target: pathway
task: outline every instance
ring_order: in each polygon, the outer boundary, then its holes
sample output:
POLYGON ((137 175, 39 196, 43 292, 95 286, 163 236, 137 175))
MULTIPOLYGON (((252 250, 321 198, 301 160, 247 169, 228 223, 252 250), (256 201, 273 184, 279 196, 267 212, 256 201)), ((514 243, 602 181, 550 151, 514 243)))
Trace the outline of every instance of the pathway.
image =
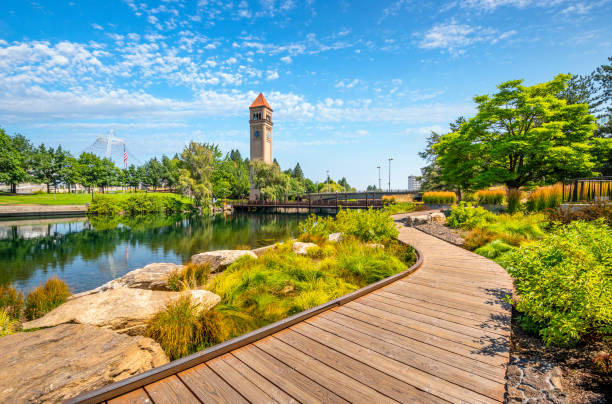
POLYGON ((116 396, 107 403, 147 402, 159 403, 222 402, 234 403, 247 402, 452 402, 487 403, 502 402, 504 398, 506 368, 509 356, 510 324, 511 311, 502 299, 512 288, 511 278, 494 262, 411 228, 401 226, 399 238, 419 249, 423 256, 422 265, 415 273, 345 304, 325 311, 224 354, 187 368, 171 364, 155 378, 142 379, 140 383, 125 383, 104 388, 99 393, 83 395, 78 401, 96 402, 116 396))

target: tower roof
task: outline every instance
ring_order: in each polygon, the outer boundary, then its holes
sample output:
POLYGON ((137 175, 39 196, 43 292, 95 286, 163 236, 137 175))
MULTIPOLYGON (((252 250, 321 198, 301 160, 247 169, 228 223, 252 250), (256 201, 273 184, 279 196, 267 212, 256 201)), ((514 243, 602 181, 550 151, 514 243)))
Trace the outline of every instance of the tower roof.
POLYGON ((271 110, 273 109, 271 107, 262 93, 259 93, 259 94, 252 104, 251 104, 250 108, 253 108, 260 107, 264 106, 271 110))

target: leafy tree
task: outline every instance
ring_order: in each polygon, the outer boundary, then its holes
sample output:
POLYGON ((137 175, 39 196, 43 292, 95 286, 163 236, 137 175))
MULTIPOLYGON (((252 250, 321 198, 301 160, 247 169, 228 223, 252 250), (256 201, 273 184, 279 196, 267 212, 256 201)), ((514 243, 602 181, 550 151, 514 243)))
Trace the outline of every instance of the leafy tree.
POLYGON ((305 191, 308 193, 316 193, 317 191, 317 187, 312 180, 311 180, 307 178, 304 181, 305 191))
POLYGON ((281 173, 279 166, 274 164, 270 165, 260 161, 253 161, 251 163, 253 183, 254 187, 260 190, 261 196, 266 200, 271 200, 275 199, 280 200, 284 199, 288 193, 289 183, 290 177, 284 173, 281 173))
POLYGON ((143 183, 147 186, 152 187, 155 189, 159 188, 162 184, 163 180, 165 176, 165 168, 163 164, 155 157, 146 162, 144 166, 144 171, 145 175, 142 179, 143 183))
POLYGON ((178 157, 170 158, 164 155, 161 161, 163 168, 162 181, 167 187, 172 189, 176 187, 180 173, 179 172, 179 161, 178 157))
POLYGON ((215 161, 219 158, 220 154, 217 146, 212 144, 192 142, 185 148, 180 156, 180 174, 178 182, 178 188, 184 194, 192 196, 195 200, 197 205, 200 206, 203 200, 209 198, 212 192, 211 176, 215 166, 215 161))
POLYGON ((12 138, 6 134, 4 130, 0 128, 0 183, 11 184, 11 193, 16 193, 17 184, 23 181, 27 178, 27 170, 25 154, 28 153, 31 147, 28 141, 20 135, 16 135, 12 138), (28 147, 17 148, 16 146, 21 140, 28 147))
POLYGON ((368 185, 366 189, 366 191, 377 191, 378 189, 379 188, 375 185, 368 185))
POLYGON ((292 176, 297 179, 302 180, 304 179, 304 174, 299 163, 299 161, 294 168, 293 171, 292 176))
POLYGON ((529 184, 557 181, 564 178, 591 175, 595 166, 593 154, 593 131, 596 127, 594 117, 590 115, 586 104, 568 104, 566 100, 557 98, 558 94, 566 88, 570 75, 559 75, 551 81, 528 87, 522 86, 522 79, 500 83, 497 94, 474 97, 478 112, 476 116, 465 123, 456 131, 443 136, 433 147, 438 156, 436 161, 440 167, 442 178, 458 185, 463 189, 480 188, 496 183, 503 183, 509 188, 516 188, 529 184))
POLYGON ((53 148, 47 149, 43 143, 34 151, 32 167, 33 165, 33 177, 41 183, 46 184, 48 194, 50 191, 50 186, 54 181, 57 170, 54 156, 55 152, 53 148))
POLYGON ((82 152, 77 162, 78 166, 78 171, 81 184, 91 190, 92 187, 96 187, 100 185, 100 179, 104 173, 102 160, 96 155, 92 153, 82 152))

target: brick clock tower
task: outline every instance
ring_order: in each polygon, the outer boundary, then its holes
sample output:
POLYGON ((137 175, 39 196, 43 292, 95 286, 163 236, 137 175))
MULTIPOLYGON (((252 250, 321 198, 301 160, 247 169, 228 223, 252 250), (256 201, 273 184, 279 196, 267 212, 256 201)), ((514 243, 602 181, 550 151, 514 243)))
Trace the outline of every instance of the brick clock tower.
POLYGON ((251 161, 259 160, 269 164, 273 164, 272 145, 272 134, 273 128, 272 115, 273 111, 269 104, 261 92, 251 105, 249 109, 250 113, 250 157, 251 161))
MULTIPOLYGON (((265 98, 261 92, 249 107, 250 119, 249 117, 250 131, 250 161, 262 161, 269 165, 273 164, 272 143, 272 133, 273 127, 272 116, 273 110, 265 98)), ((255 188, 251 176, 250 200, 259 200, 261 196, 259 189, 255 188)))

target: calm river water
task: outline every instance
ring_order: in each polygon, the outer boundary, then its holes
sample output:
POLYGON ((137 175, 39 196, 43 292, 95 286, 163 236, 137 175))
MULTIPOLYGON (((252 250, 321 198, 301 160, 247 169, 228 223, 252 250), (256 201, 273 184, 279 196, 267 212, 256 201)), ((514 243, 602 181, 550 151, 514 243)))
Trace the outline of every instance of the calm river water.
POLYGON ((108 220, 75 218, 0 221, 0 284, 13 284, 24 292, 56 275, 67 282, 74 294, 97 287, 134 269, 156 262, 185 263, 194 254, 210 250, 229 249, 247 245, 252 248, 264 246, 297 234, 299 221, 305 217, 300 215, 235 214, 227 217, 179 216, 149 216, 138 218, 108 220))

